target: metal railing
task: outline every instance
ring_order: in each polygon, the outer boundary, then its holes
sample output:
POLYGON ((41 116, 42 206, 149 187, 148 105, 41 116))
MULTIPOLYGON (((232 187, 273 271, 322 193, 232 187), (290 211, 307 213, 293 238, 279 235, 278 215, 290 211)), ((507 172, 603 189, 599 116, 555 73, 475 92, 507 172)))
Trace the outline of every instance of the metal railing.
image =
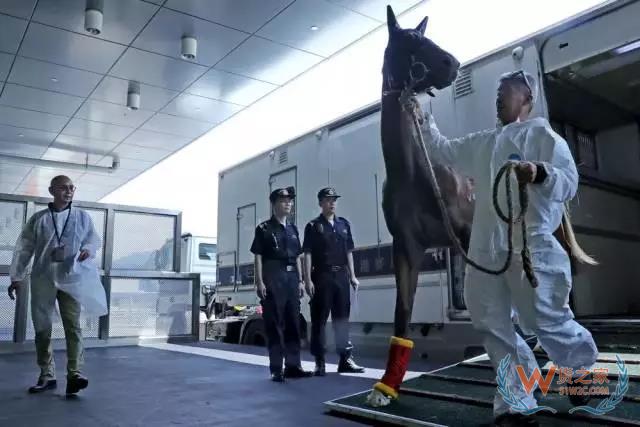
MULTIPOLYGON (((97 232, 102 238, 102 249, 97 255, 101 278, 106 294, 110 313, 100 318, 85 318, 81 313, 81 322, 84 338, 106 340, 110 338, 198 338, 200 275, 180 272, 181 240, 181 213, 175 211, 77 201, 72 205, 84 209, 91 215, 97 232)), ((0 194, 0 343, 20 343, 32 341, 34 334, 30 314, 28 278, 18 292, 16 302, 9 300, 6 290, 10 283, 9 270, 14 245, 24 224, 36 212, 47 207, 50 200, 43 198, 0 194)), ((53 338, 63 338, 64 334, 57 310, 54 317, 53 338)))

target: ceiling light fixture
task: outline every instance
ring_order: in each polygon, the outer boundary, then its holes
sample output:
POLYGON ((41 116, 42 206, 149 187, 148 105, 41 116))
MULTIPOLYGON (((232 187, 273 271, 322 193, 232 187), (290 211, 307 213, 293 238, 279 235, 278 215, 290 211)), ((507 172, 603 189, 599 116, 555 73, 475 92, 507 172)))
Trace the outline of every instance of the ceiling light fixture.
POLYGON ((183 36, 181 40, 181 58, 189 60, 195 60, 197 53, 197 41, 195 37, 187 36, 183 36))
POLYGON ((127 94, 127 108, 130 110, 138 110, 140 106, 140 86, 138 82, 134 81, 130 81, 129 84, 127 94))
POLYGON ((20 133, 19 135, 18 133, 18 137, 22 138, 23 136, 24 138, 24 134, 20 133))
POLYGON ((309 28, 313 31, 317 31, 319 28, 320 27, 314 25, 309 28))
POLYGON ((58 80, 56 77, 51 77, 51 78, 50 80, 55 83, 59 81, 58 80))
POLYGON ((93 35, 98 35, 102 32, 103 16, 103 0, 87 0, 85 10, 85 30, 93 35))

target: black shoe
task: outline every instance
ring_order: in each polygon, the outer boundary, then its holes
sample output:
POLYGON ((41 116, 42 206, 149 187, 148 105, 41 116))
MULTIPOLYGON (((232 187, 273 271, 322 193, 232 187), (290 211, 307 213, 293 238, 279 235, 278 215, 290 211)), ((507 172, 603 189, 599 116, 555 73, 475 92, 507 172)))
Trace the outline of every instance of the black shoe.
MULTIPOLYGON (((573 395, 569 394, 568 396, 570 401, 573 406, 584 406, 588 404, 592 397, 590 394, 578 395, 573 395)), ((592 379, 592 373, 588 373, 584 378, 585 381, 589 380, 590 382, 592 379)))
POLYGON ((364 368, 357 365, 351 356, 347 357, 341 357, 338 367, 338 373, 361 373, 366 372, 364 368))
POLYGON ((570 401, 573 406, 586 406, 591 399, 591 396, 588 394, 584 395, 570 395, 568 396, 570 401))
POLYGON ((70 395, 78 393, 80 390, 85 389, 88 385, 88 379, 80 374, 75 375, 67 378, 66 395, 70 395))
POLYGON ((282 373, 283 372, 272 372, 271 375, 271 380, 275 382, 284 382, 284 377, 282 373))
POLYGON ((285 367, 284 372, 284 377, 289 378, 300 378, 309 377, 313 376, 313 373, 308 371, 304 371, 302 367, 298 366, 294 367, 285 367))
POLYGON ((495 418, 494 423, 495 426, 504 427, 538 427, 539 424, 536 418, 532 415, 525 415, 518 413, 505 413, 495 418))
POLYGON ((36 385, 29 388, 28 391, 30 394, 34 394, 44 392, 44 391, 56 389, 57 385, 57 381, 54 379, 45 379, 39 378, 39 379, 36 385))
POLYGON ((325 360, 321 358, 316 358, 316 364, 314 372, 315 377, 316 376, 325 376, 326 374, 325 360))

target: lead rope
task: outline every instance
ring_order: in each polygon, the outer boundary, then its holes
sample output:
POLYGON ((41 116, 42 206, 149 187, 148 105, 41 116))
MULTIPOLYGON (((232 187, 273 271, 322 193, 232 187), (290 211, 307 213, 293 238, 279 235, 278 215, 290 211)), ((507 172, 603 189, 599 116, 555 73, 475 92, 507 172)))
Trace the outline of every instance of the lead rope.
POLYGON ((413 93, 413 88, 416 83, 425 78, 428 71, 423 63, 414 63, 422 66, 424 73, 422 79, 415 79, 411 71, 411 84, 400 93, 399 100, 403 109, 411 114, 416 133, 428 166, 429 176, 444 222, 446 230, 455 248, 462 256, 466 262, 478 270, 491 275, 500 275, 507 271, 511 264, 514 250, 513 245, 513 225, 521 221, 523 248, 521 252, 524 272, 532 287, 536 288, 538 284, 534 272, 527 240, 525 215, 528 207, 528 194, 526 184, 519 183, 519 198, 521 209, 518 217, 514 218, 513 198, 511 187, 511 179, 516 164, 510 161, 505 164, 496 175, 493 186, 493 205, 500 219, 507 223, 508 229, 508 253, 504 265, 499 269, 495 270, 483 267, 468 257, 455 233, 438 184, 430 157, 423 138, 420 126, 424 118, 419 104, 413 93), (508 212, 508 216, 505 216, 498 202, 498 188, 501 178, 506 174, 505 184, 508 212))

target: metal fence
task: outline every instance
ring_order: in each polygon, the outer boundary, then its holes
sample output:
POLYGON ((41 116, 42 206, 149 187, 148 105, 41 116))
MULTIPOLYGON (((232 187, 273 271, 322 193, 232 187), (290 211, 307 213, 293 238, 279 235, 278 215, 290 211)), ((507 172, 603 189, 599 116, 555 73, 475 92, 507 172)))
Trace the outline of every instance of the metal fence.
MULTIPOLYGON (((109 307, 109 313, 101 318, 94 318, 81 315, 81 323, 84 337, 90 339, 127 338, 198 337, 199 303, 200 282, 199 274, 180 273, 181 213, 173 211, 77 201, 72 204, 89 212, 103 245, 96 255, 109 307)), ((0 194, 0 343, 14 342, 19 343, 33 340, 34 332, 30 311, 29 286, 21 287, 15 302, 8 298, 7 289, 10 284, 9 271, 15 244, 24 224, 34 213, 47 208, 48 199, 0 194)), ((64 338, 64 333, 57 306, 52 333, 54 338, 64 338)))

